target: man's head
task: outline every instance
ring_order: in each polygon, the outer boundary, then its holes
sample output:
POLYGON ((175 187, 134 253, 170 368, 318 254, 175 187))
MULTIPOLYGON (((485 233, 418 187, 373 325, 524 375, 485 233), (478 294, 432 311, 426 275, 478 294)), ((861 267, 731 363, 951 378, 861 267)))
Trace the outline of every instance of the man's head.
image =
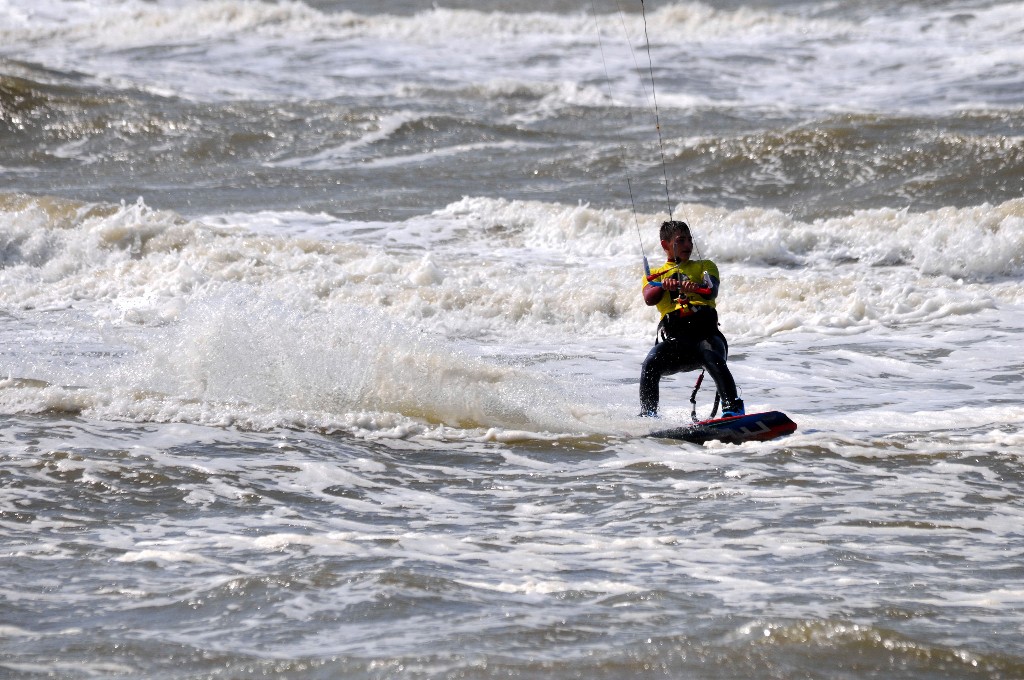
POLYGON ((669 241, 675 236, 684 233, 689 236, 690 232, 689 226, 686 222, 679 220, 670 220, 662 223, 660 230, 660 241, 669 241))
POLYGON ((692 252, 693 245, 689 227, 685 222, 677 220, 671 220, 661 223, 660 234, 661 244, 668 258, 673 261, 688 261, 692 252))

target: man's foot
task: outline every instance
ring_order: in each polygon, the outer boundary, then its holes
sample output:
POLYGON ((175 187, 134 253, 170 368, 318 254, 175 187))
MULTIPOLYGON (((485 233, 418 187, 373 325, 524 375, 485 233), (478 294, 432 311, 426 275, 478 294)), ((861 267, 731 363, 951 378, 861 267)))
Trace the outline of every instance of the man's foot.
POLYGON ((742 416, 745 415, 745 410, 743 401, 740 399, 736 399, 728 406, 723 406, 722 418, 742 416))
POLYGON ((658 415, 656 410, 647 409, 643 409, 638 415, 638 417, 645 418, 657 418, 658 415))

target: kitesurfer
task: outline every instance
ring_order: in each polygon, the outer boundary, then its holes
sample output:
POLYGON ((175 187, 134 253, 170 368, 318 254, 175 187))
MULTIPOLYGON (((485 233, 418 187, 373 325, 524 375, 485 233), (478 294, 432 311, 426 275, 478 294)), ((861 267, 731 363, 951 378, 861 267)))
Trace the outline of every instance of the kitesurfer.
POLYGON ((687 222, 671 220, 662 223, 659 236, 668 262, 653 271, 645 278, 642 293, 647 306, 656 306, 661 315, 656 342, 643 362, 640 383, 641 416, 652 417, 657 415, 661 376, 704 368, 714 381, 722 401, 723 417, 744 415, 744 403, 738 396, 735 381, 727 365, 728 343, 718 327, 718 315, 714 304, 719 290, 719 273, 716 264, 709 260, 690 260, 694 242, 687 222))

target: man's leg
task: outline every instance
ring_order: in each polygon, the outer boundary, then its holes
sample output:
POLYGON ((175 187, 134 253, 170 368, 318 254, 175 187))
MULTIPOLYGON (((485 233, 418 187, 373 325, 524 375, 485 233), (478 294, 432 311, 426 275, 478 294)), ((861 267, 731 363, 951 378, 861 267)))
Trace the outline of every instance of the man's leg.
POLYGON ((744 407, 743 402, 738 397, 735 381, 727 365, 727 347, 724 340, 717 334, 698 343, 698 351, 701 363, 714 380, 718 392, 722 400, 723 415, 729 414, 742 415, 744 407))
POLYGON ((648 354, 642 365, 640 387, 641 416, 650 417, 657 415, 660 398, 660 381, 663 376, 672 374, 685 369, 685 357, 681 356, 681 348, 677 340, 669 339, 654 346, 648 354))

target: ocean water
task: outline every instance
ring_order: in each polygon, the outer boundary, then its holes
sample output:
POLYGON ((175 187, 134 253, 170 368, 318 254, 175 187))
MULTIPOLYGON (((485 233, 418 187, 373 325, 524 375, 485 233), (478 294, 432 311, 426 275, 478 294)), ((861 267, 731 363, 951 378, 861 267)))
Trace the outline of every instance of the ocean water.
MULTIPOLYGON (((685 2, 616 0, 279 1, 234 0, 0 0, 0 607, 0 676, 15 678, 1024 678, 1024 71, 1024 2, 990 0, 685 2), (658 263, 657 225, 670 214, 691 223, 699 250, 722 270, 721 323, 747 410, 785 410, 800 426, 794 435, 767 443, 695 445, 645 438, 652 424, 636 417, 639 365, 653 342, 656 319, 639 294, 643 254, 658 263)), ((665 379, 660 427, 689 422, 694 373, 665 379)), ((710 413, 714 389, 699 392, 697 412, 710 413)))

